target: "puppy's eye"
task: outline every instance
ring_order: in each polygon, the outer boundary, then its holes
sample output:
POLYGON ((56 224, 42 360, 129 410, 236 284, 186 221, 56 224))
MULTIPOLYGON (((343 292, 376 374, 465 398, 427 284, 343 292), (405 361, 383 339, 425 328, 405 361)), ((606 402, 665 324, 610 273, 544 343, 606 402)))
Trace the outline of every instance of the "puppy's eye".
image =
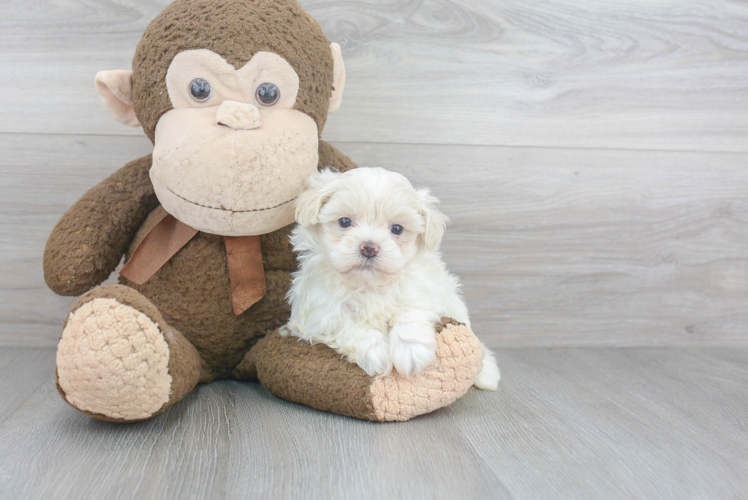
POLYGON ((403 228, 401 225, 395 224, 396 225, 392 225, 390 229, 393 234, 398 235, 402 234, 403 230, 403 228))
POLYGON ((346 217, 339 219, 339 225, 343 228, 347 228, 351 226, 352 222, 350 218, 344 218, 346 217))
POLYGON ((211 86, 208 81, 202 78, 197 78, 192 80, 190 84, 190 92, 194 100, 201 103, 207 101, 211 98, 212 92, 211 86))

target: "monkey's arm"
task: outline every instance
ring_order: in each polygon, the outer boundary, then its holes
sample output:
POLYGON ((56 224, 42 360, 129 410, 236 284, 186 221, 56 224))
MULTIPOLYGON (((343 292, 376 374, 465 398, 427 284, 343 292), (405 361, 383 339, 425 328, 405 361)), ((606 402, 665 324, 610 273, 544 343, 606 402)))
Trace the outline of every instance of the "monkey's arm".
POLYGON ((151 165, 151 154, 127 164, 83 195, 62 217, 53 230, 46 245, 43 264, 46 283, 57 294, 69 296, 80 295, 107 279, 114 270, 146 217, 158 204, 148 173, 151 165))
POLYGON ((339 172, 344 172, 358 167, 349 157, 348 157, 327 142, 320 140, 319 143, 319 164, 318 169, 330 168, 339 172))
POLYGON ((234 377, 242 379, 257 379, 273 394, 284 399, 303 404, 322 410, 365 420, 380 421, 402 421, 447 406, 466 393, 472 385, 481 368, 483 348, 471 330, 464 325, 448 318, 443 318, 441 324, 437 326, 437 360, 419 375, 409 378, 394 372, 384 377, 369 377, 359 366, 344 359, 334 350, 323 344, 312 345, 295 337, 283 337, 276 331, 259 340, 234 371, 234 377))

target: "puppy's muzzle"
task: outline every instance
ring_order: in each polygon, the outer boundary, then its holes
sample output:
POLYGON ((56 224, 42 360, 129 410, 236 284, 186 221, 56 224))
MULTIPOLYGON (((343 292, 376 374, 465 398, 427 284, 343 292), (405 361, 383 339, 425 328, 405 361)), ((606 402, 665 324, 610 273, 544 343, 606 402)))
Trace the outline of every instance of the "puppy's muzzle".
POLYGON ((361 255, 368 259, 374 258, 378 253, 379 249, 378 245, 370 241, 367 241, 361 245, 360 250, 361 255))

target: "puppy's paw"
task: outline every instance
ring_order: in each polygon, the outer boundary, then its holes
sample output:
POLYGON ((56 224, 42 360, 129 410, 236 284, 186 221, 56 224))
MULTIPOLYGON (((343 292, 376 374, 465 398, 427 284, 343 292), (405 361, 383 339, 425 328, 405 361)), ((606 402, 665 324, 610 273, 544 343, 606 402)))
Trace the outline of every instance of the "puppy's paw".
POLYGON ((498 387, 501 376, 497 363, 493 354, 489 349, 483 347, 484 351, 481 370, 475 380, 474 385, 477 389, 495 391, 498 387))
POLYGON ((389 347, 392 363, 396 371, 408 377, 412 377, 420 373, 436 359, 436 336, 433 324, 414 323, 401 323, 395 324, 390 333, 390 343, 389 347))
POLYGON ((356 363, 370 376, 390 374, 392 367, 392 363, 390 360, 388 339, 380 332, 376 330, 371 330, 369 337, 371 337, 371 341, 356 349, 356 363))

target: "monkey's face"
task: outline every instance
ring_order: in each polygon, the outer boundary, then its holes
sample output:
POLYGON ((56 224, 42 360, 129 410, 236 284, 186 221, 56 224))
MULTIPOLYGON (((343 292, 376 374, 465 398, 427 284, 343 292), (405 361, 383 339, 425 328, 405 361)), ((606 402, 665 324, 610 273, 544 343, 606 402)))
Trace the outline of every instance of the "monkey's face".
POLYGON ((318 129, 314 120, 294 107, 299 89, 299 77, 289 63, 275 53, 259 52, 242 68, 236 69, 217 54, 206 49, 181 52, 173 59, 166 76, 166 84, 173 109, 163 114, 156 126, 151 177, 157 197, 167 212, 186 224, 205 232, 229 236, 264 234, 292 223, 294 219, 293 200, 303 191, 305 180, 318 169, 318 129))
POLYGON ((329 42, 318 25, 295 0, 254 1, 174 0, 147 28, 133 58, 133 71, 100 71, 96 77, 96 86, 105 107, 118 121, 131 126, 141 126, 154 145, 151 179, 162 206, 179 220, 203 232, 229 236, 266 234, 294 222, 293 200, 302 192, 306 179, 318 169, 318 138, 328 115, 339 107, 345 82, 345 70, 339 45, 329 42))

